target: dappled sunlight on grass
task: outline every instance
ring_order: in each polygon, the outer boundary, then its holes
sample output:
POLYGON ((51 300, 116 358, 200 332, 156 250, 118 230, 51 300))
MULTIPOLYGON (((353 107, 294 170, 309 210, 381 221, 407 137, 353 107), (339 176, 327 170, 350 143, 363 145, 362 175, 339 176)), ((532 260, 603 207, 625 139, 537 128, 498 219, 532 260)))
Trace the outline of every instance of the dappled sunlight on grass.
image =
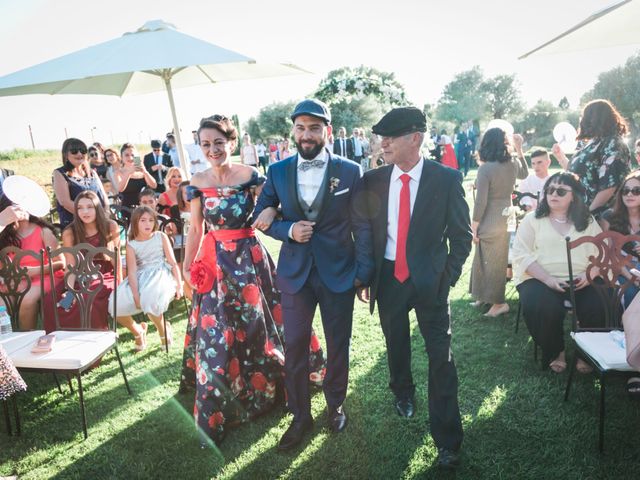
POLYGON ((479 418, 491 418, 496 412, 499 407, 504 403, 506 396, 508 390, 501 386, 496 386, 486 398, 483 401, 479 408, 478 407, 477 416, 479 418))

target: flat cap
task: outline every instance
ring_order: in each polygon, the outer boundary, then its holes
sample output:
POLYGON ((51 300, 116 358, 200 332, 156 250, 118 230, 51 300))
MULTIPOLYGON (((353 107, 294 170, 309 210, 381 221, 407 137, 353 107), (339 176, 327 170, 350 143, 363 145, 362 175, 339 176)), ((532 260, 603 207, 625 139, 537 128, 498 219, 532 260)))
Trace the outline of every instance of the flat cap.
POLYGON ((152 149, 155 148, 160 148, 161 146, 161 142, 158 140, 151 140, 151 145, 152 149))
POLYGON ((327 124, 331 124, 331 115, 328 108, 325 103, 315 99, 306 99, 297 104, 291 116, 291 120, 295 122, 295 118, 301 115, 307 115, 319 118, 323 120, 327 124))
POLYGON ((373 133, 379 135, 387 137, 396 137, 415 132, 426 132, 426 117, 422 111, 415 107, 400 107, 393 109, 384 115, 380 121, 372 127, 373 133))

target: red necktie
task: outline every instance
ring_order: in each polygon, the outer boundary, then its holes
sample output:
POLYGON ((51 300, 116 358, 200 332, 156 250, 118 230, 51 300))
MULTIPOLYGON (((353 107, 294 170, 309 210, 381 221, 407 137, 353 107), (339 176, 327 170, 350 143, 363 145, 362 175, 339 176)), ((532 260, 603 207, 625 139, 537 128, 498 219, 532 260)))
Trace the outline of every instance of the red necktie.
POLYGON ((402 174, 400 178, 402 185, 400 193, 398 224, 398 229, 396 243, 396 254, 394 274, 395 277, 401 284, 409 278, 409 272, 406 255, 406 246, 408 235, 410 220, 410 188, 409 184, 411 177, 407 174, 402 174))

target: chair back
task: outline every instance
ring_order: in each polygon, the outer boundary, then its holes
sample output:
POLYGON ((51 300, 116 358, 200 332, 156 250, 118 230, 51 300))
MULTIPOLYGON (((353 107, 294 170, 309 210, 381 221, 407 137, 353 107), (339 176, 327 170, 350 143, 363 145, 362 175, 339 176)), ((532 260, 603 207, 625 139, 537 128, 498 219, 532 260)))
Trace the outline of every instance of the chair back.
POLYGON ((159 229, 166 234, 170 239, 174 250, 179 249, 181 254, 179 258, 183 259, 186 240, 185 235, 185 223, 182 219, 171 217, 162 217, 159 229))
POLYGON ((622 275, 624 271, 633 268, 631 250, 636 243, 640 246, 640 235, 626 235, 613 231, 606 231, 594 236, 584 236, 572 241, 569 236, 565 238, 569 273, 571 302, 576 306, 574 277, 571 255, 571 251, 577 247, 586 243, 594 244, 598 254, 590 256, 586 274, 587 283, 592 286, 602 302, 605 317, 604 327, 584 329, 580 327, 580 322, 574 307, 573 310, 573 330, 605 331, 622 328, 623 294, 633 283, 622 275))
MULTIPOLYGON (((19 331, 19 317, 20 307, 26 294, 32 287, 34 283, 32 278, 27 271, 27 266, 21 266, 22 260, 31 259, 30 263, 34 266, 40 266, 40 281, 38 287, 41 291, 40 299, 44 299, 44 270, 43 251, 37 252, 29 250, 24 250, 14 246, 9 246, 0 250, 0 295, 7 309, 7 312, 11 318, 13 331, 19 331)), ((40 308, 41 318, 44 318, 44 302, 40 301, 40 308)))
MULTIPOLYGON (((105 289, 110 288, 101 269, 105 262, 110 262, 113 266, 113 291, 117 288, 118 273, 121 267, 120 258, 120 252, 118 248, 96 247, 87 243, 81 243, 71 247, 60 247, 54 250, 47 248, 47 266, 51 283, 51 292, 55 291, 52 272, 53 272, 52 258, 63 254, 67 259, 63 284, 65 289, 72 294, 77 306, 76 310, 79 316, 79 321, 75 322, 78 326, 61 325, 59 317, 58 308, 54 308, 54 314, 56 330, 97 330, 92 324, 92 313, 95 306, 95 301, 98 294, 105 289)), ((117 310, 117 295, 113 294, 112 298, 114 315, 111 319, 110 329, 115 331, 117 327, 115 319, 117 310)), ((104 312, 98 312, 109 322, 109 314, 106 308, 104 312)))

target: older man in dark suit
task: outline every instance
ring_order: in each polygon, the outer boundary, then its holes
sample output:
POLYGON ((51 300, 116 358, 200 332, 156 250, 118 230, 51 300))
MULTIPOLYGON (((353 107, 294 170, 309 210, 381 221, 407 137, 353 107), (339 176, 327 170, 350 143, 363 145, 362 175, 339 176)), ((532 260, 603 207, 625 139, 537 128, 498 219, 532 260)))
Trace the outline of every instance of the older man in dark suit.
POLYGON ((156 193, 163 193, 166 189, 164 180, 168 169, 173 166, 173 163, 170 155, 166 154, 161 151, 161 144, 159 140, 152 140, 151 142, 152 152, 148 153, 144 158, 144 168, 153 176, 156 181, 157 185, 155 189, 156 193))
POLYGON ((371 313, 377 300, 382 329, 386 339, 390 377, 390 387, 395 396, 395 407, 399 416, 412 417, 415 411, 414 396, 415 387, 411 372, 411 346, 408 312, 414 308, 429 358, 428 392, 431 432, 438 450, 438 465, 447 468, 457 467, 463 435, 457 397, 457 374, 450 347, 451 336, 448 297, 450 287, 456 283, 471 248, 471 232, 468 206, 465 200, 461 173, 432 161, 423 159, 420 153, 426 130, 426 118, 418 108, 404 107, 391 110, 373 128, 373 133, 379 135, 386 165, 365 173, 356 203, 358 212, 369 217, 372 231, 375 272, 371 285, 370 304, 371 313))

